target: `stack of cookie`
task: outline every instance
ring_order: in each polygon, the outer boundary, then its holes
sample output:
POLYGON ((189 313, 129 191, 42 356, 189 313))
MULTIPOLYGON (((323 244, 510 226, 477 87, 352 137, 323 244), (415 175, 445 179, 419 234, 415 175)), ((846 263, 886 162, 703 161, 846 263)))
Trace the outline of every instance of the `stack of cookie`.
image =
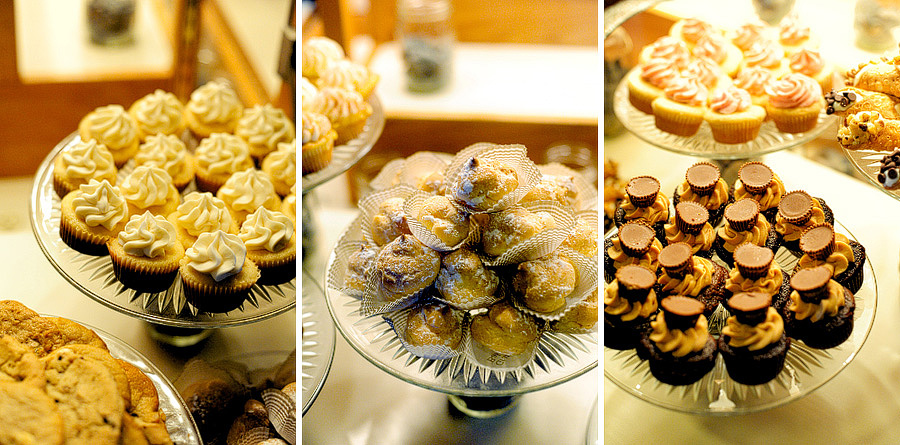
POLYGON ((160 410, 157 391, 151 380, 139 369, 130 363, 111 356, 104 341, 92 330, 67 319, 42 316, 15 300, 0 301, 0 443, 71 444, 117 444, 124 443, 173 444, 165 425, 165 414, 160 410))

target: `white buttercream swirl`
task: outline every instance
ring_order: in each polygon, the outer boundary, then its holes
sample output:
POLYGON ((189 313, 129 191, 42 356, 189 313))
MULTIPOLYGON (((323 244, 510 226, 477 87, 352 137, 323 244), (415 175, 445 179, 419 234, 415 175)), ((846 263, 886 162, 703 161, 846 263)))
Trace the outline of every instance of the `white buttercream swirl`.
POLYGON ((127 204, 118 187, 113 186, 106 180, 99 181, 93 179, 79 187, 80 193, 73 199, 73 207, 77 217, 91 227, 101 226, 108 230, 112 230, 117 224, 128 217, 127 204))
POLYGON ((155 134, 173 134, 184 127, 183 105, 176 96, 172 93, 157 89, 152 93, 145 96, 135 102, 129 110, 143 133, 148 135, 155 134))
POLYGON ((251 212, 269 203, 276 194, 274 186, 266 173, 253 168, 234 173, 217 192, 217 197, 221 199, 233 210, 251 212))
POLYGON ((157 167, 147 165, 143 165, 135 168, 132 172, 125 180, 120 187, 127 202, 140 208, 145 209, 149 207, 165 204, 169 198, 172 179, 170 175, 164 170, 157 167))
POLYGON ((249 148, 246 142, 238 136, 226 133, 214 133, 201 141, 195 152, 198 167, 205 169, 210 174, 227 174, 246 169, 254 166, 249 154, 249 148))
POLYGON ((173 246, 176 241, 175 228, 165 217, 145 212, 140 215, 133 215, 124 228, 117 236, 120 244, 128 255, 154 258, 164 255, 167 248, 173 246))
POLYGON ((218 230, 228 231, 232 223, 232 218, 224 202, 209 192, 191 192, 184 196, 184 202, 179 205, 177 209, 179 215, 176 219, 177 224, 194 237, 198 236, 202 233, 218 230))
POLYGON ((238 236, 220 230, 213 232, 202 233, 190 248, 186 250, 185 254, 189 261, 187 265, 197 271, 210 275, 217 283, 241 272, 246 256, 246 248, 238 236))
POLYGON ((186 108, 192 114, 202 123, 211 124, 219 124, 239 120, 243 111, 243 106, 235 91, 223 82, 210 81, 192 92, 186 108))
POLYGON ((122 106, 117 104, 97 108, 85 118, 88 119, 87 128, 91 136, 97 139, 101 143, 111 150, 116 150, 126 148, 134 144, 137 139, 137 135, 135 122, 122 106))
POLYGON ((108 174, 115 176, 117 170, 111 153, 104 145, 100 144, 95 140, 91 140, 79 142, 62 152, 63 162, 65 166, 65 176, 74 179, 88 179, 101 176, 108 174))
POLYGON ((303 111, 302 116, 302 145, 318 141, 332 130, 331 123, 327 116, 319 113, 303 111))
POLYGON ((271 252, 279 252, 289 244, 294 232, 294 225, 289 217, 280 212, 276 212, 260 207, 245 220, 240 229, 239 237, 248 249, 267 250, 271 252))
POLYGON ((296 173, 296 146, 294 142, 288 143, 279 143, 276 150, 268 155, 264 161, 264 167, 266 171, 274 180, 281 181, 290 186, 295 185, 296 173))
POLYGON ((147 137, 146 142, 140 145, 138 153, 134 157, 137 166, 144 165, 152 166, 164 169, 170 176, 175 177, 184 171, 186 164, 187 150, 185 145, 178 136, 159 134, 155 134, 147 137))
POLYGON ((301 96, 301 109, 304 111, 314 108, 321 101, 318 88, 304 76, 300 84, 301 96))
POLYGON ((252 145, 265 147, 269 150, 274 150, 279 143, 293 141, 295 137, 294 125, 281 109, 276 108, 269 104, 255 106, 244 110, 243 115, 238 122, 235 133, 252 145))
POLYGON ((321 102, 318 107, 311 110, 327 116, 333 122, 335 122, 358 113, 366 107, 365 100, 358 92, 341 88, 331 87, 325 87, 320 90, 321 102))

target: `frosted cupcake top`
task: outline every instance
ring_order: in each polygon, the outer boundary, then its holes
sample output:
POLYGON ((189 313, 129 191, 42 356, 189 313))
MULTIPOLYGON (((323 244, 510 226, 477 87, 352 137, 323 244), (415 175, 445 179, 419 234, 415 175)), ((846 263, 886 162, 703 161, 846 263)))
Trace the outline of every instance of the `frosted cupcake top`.
POLYGON ((700 83, 707 87, 714 87, 719 81, 719 79, 724 77, 724 73, 719 65, 711 59, 706 57, 698 57, 691 61, 684 72, 684 77, 692 77, 698 79, 700 83))
POLYGON ((784 56, 784 50, 774 42, 762 40, 752 45, 744 54, 746 65, 751 67, 758 66, 771 69, 775 69, 780 67, 784 56))
POLYGON ((342 59, 335 62, 330 65, 322 72, 317 80, 317 85, 320 87, 330 86, 359 91, 368 81, 371 75, 367 67, 346 59, 342 59))
POLYGON ((135 120, 140 130, 146 135, 159 134, 173 134, 183 129, 185 125, 183 113, 184 106, 173 93, 157 89, 152 93, 145 96, 135 102, 128 111, 135 120))
POLYGON ((238 136, 226 133, 214 133, 201 141, 195 152, 198 167, 205 169, 209 174, 227 174, 253 167, 253 162, 249 154, 249 148, 246 142, 238 136))
POLYGON ((320 89, 321 103, 318 108, 311 110, 327 116, 332 122, 341 120, 341 119, 361 112, 365 109, 367 105, 364 99, 358 92, 335 87, 325 87, 320 89))
POLYGON ((205 232, 220 230, 228 231, 232 223, 232 218, 224 202, 208 192, 191 192, 184 196, 184 202, 177 207, 178 215, 176 219, 177 224, 192 236, 196 237, 205 232))
POLYGON ((285 183, 289 186, 295 185, 296 167, 296 147, 294 142, 284 142, 278 144, 276 151, 269 153, 266 157, 263 163, 263 169, 275 180, 281 181, 285 183))
POLYGON ((277 195, 273 185, 267 174, 259 170, 251 168, 233 174, 217 192, 217 197, 223 200, 232 210, 252 212, 258 208, 270 203, 277 195))
POLYGON ((664 90, 666 97, 676 102, 693 106, 703 106, 706 102, 709 94, 707 88, 700 84, 699 80, 695 78, 678 77, 671 80, 664 90))
POLYGON ((772 105, 777 108, 799 108, 811 106, 823 97, 821 88, 817 82, 811 78, 805 75, 797 73, 790 73, 782 77, 768 86, 766 90, 772 105))
POLYGON ((164 169, 148 165, 143 165, 135 168, 125 179, 120 187, 127 202, 140 208, 145 209, 149 207, 165 204, 169 200, 172 178, 164 169))
POLYGON ((185 145, 176 135, 154 134, 147 137, 146 141, 140 145, 139 150, 134 159, 137 165, 144 165, 157 167, 165 170, 170 176, 175 177, 182 173, 185 168, 187 156, 187 150, 185 145))
POLYGON ((88 179, 96 177, 110 175, 114 177, 117 171, 111 152, 103 145, 92 139, 74 144, 62 152, 62 159, 65 166, 65 176, 74 179, 88 179))
POLYGON ((303 77, 300 84, 301 98, 301 106, 303 111, 317 107, 320 100, 319 91, 317 87, 305 77, 303 77))
POLYGON ((128 217, 126 202, 118 187, 113 186, 106 180, 99 181, 92 179, 86 184, 82 184, 79 188, 80 192, 73 201, 73 206, 77 217, 91 227, 101 226, 108 230, 112 230, 115 226, 128 217))
POLYGON ((723 37, 711 34, 707 34, 700 38, 693 50, 693 54, 698 57, 706 57, 717 63, 721 63, 727 58, 726 43, 723 37))
POLYGON ((789 57, 789 66, 792 71, 804 74, 810 76, 820 73, 824 69, 825 63, 818 51, 803 48, 789 57))
POLYGON ((345 54, 342 47, 336 42, 328 38, 315 36, 308 38, 302 43, 302 72, 304 76, 310 76, 314 77, 321 73, 332 63, 344 58, 345 54))
POLYGON ((753 95, 758 96, 762 96, 766 94, 765 89, 770 83, 774 81, 774 77, 771 71, 761 67, 747 67, 741 71, 735 81, 735 85, 746 90, 753 95))
POLYGON ((243 110, 243 105, 234 90, 224 83, 216 81, 210 81, 192 92, 186 108, 199 122, 207 124, 220 124, 234 122, 241 118, 243 110))
POLYGON ((648 52, 649 59, 654 59, 658 58, 667 60, 673 63, 677 66, 685 66, 688 62, 690 58, 690 54, 684 42, 672 36, 663 36, 652 43, 648 52))
POLYGON ((166 249, 172 247, 176 241, 175 228, 165 217, 145 212, 140 215, 133 215, 124 228, 117 236, 120 244, 128 255, 151 258, 155 258, 165 255, 166 249))
POLYGON ((95 138, 109 149, 114 151, 128 147, 135 143, 137 139, 136 123, 121 105, 115 104, 97 108, 92 112, 85 116, 86 122, 85 127, 92 138, 95 138))
POLYGON ((331 124, 328 118, 323 114, 304 111, 302 114, 302 144, 306 144, 318 141, 332 130, 331 124))
POLYGON ((716 90, 710 98, 709 106, 712 111, 722 114, 731 114, 740 112, 746 110, 752 104, 749 92, 743 89, 733 86, 716 90))
POLYGON ((678 73, 673 62, 665 59, 652 59, 641 66, 640 76, 645 81, 659 88, 664 88, 673 79, 678 77, 678 73))
POLYGON ((742 25, 735 31, 735 35, 732 40, 732 41, 737 47, 743 51, 748 50, 753 44, 761 39, 764 26, 753 23, 747 23, 742 25))
POLYGON ((266 250, 270 252, 277 252, 283 250, 290 242, 294 233, 294 225, 290 218, 282 213, 273 211, 260 207, 249 216, 242 224, 238 235, 248 250, 266 250))
POLYGON ((271 151, 275 149, 278 143, 294 141, 295 131, 293 123, 288 119, 283 110, 274 107, 270 104, 255 106, 244 110, 235 130, 235 134, 254 146, 262 146, 271 151))
POLYGON ((246 248, 238 236, 219 230, 214 232, 202 233, 190 248, 186 250, 185 254, 188 259, 187 266, 201 273, 210 275, 217 283, 241 272, 246 258, 246 248))

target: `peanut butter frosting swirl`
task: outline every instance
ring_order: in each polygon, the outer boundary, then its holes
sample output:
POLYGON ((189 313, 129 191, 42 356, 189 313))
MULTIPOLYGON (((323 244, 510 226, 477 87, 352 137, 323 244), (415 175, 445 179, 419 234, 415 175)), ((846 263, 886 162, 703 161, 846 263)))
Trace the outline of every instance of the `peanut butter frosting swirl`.
POLYGON ((115 176, 117 171, 111 152, 106 147, 92 139, 74 144, 62 152, 62 157, 65 168, 65 176, 74 179, 88 179, 108 175, 115 176))
POLYGON ((706 344, 709 335, 708 330, 708 324, 705 316, 700 315, 694 326, 685 330, 669 329, 666 324, 665 317, 665 312, 660 312, 651 324, 652 331, 649 336, 650 340, 654 342, 661 351, 669 353, 676 357, 682 357, 692 352, 697 352, 703 350, 706 344))
POLYGON ((311 110, 327 116, 333 123, 339 121, 349 116, 355 115, 366 109, 368 105, 360 94, 356 91, 333 87, 325 87, 320 89, 321 103, 318 107, 311 110))
POLYGON ((678 192, 680 201, 691 201, 699 204, 711 211, 716 210, 728 201, 729 195, 728 186, 724 179, 720 178, 711 193, 707 195, 696 194, 691 188, 687 180, 683 181, 678 188, 678 192))
POLYGON ((726 281, 725 288, 734 294, 745 292, 761 292, 770 295, 775 295, 779 293, 784 280, 784 276, 780 268, 770 266, 765 276, 754 280, 742 276, 738 268, 732 268, 726 281))
POLYGON ((790 295, 791 302, 787 308, 795 313, 795 319, 800 320, 808 319, 812 322, 817 322, 821 320, 826 316, 835 316, 844 304, 844 287, 832 279, 827 283, 827 298, 823 298, 818 304, 814 303, 808 303, 802 300, 798 292, 794 290, 790 295))
POLYGON ((692 253, 695 254, 701 250, 706 251, 711 249, 712 245, 715 240, 716 232, 710 224, 706 223, 698 234, 689 234, 681 232, 675 223, 670 224, 666 224, 664 228, 665 232, 665 237, 669 244, 673 244, 679 242, 684 242, 690 245, 692 249, 692 253))
POLYGON ((619 296, 618 289, 618 282, 614 280, 604 290, 604 309, 605 313, 616 316, 625 322, 634 320, 639 317, 645 319, 656 313, 658 308, 658 300, 654 290, 650 289, 648 294, 644 302, 636 302, 632 303, 626 299, 619 296))
POLYGON ((701 84, 699 80, 695 78, 678 77, 671 80, 664 89, 666 97, 676 102, 692 106, 705 106, 709 94, 707 88, 701 84))
POLYGON ((649 60, 640 67, 640 77, 645 81, 660 89, 665 88, 671 80, 679 75, 674 62, 667 59, 658 58, 649 60))
POLYGON ((754 325, 747 325, 739 322, 736 316, 731 316, 727 319, 726 324, 721 331, 722 335, 729 336, 728 344, 733 347, 746 347, 751 351, 757 351, 777 342, 784 336, 784 324, 782 318, 773 307, 769 307, 766 313, 765 320, 758 324, 754 325))
POLYGON ((185 145, 176 135, 155 134, 147 137, 145 143, 141 144, 138 152, 134 157, 136 165, 144 165, 157 167, 165 170, 171 177, 175 177, 179 175, 185 170, 187 161, 187 150, 185 145))
POLYGON ((745 90, 754 96, 764 96, 766 93, 765 89, 769 84, 775 80, 771 71, 761 67, 747 67, 741 70, 734 82, 736 86, 745 90))
POLYGON ((124 228, 117 236, 119 242, 128 255, 151 258, 155 258, 164 255, 167 249, 173 246, 177 242, 174 227, 165 217, 145 212, 140 215, 133 215, 124 228))
POLYGON ((744 198, 750 198, 756 200, 760 207, 760 212, 764 211, 777 206, 786 191, 783 183, 777 175, 773 171, 773 181, 763 194, 757 195, 750 192, 742 183, 739 179, 736 182, 734 194, 734 200, 737 201, 744 198))
POLYGON ((240 172, 234 173, 218 191, 216 195, 234 210, 252 212, 260 207, 270 205, 273 199, 277 197, 274 186, 266 173, 252 168, 240 172))
POLYGON ((238 236, 219 230, 214 232, 202 233, 190 248, 186 250, 185 254, 188 259, 187 266, 201 273, 209 274, 217 283, 242 271, 246 256, 246 248, 238 236))
POLYGON ((243 222, 238 236, 244 243, 247 249, 266 250, 270 252, 278 252, 284 249, 290 242, 294 233, 294 225, 290 218, 280 212, 271 211, 261 206, 243 222))
POLYGON ((638 258, 632 257, 626 254, 622 248, 620 240, 616 237, 611 240, 611 246, 607 249, 607 253, 613 261, 613 265, 616 270, 625 266, 633 264, 643 266, 655 272, 656 272, 659 266, 658 261, 658 256, 663 247, 661 243, 658 239, 654 238, 647 253, 638 258))
POLYGON ((652 225, 658 222, 663 222, 669 220, 669 199, 662 193, 658 193, 655 200, 649 207, 639 207, 634 205, 626 194, 621 204, 621 208, 625 211, 625 220, 642 219, 652 225))
POLYGON ((281 109, 274 107, 270 104, 252 106, 248 109, 244 109, 242 117, 238 121, 235 131, 236 135, 241 137, 251 145, 265 147, 270 151, 276 149, 278 143, 289 142, 295 140, 295 132, 294 125, 281 109))
POLYGON ((303 111, 302 116, 302 143, 303 145, 314 142, 319 140, 332 131, 331 123, 327 116, 318 113, 303 111))
POLYGON ((209 192, 198 192, 194 191, 184 196, 184 202, 177 207, 178 215, 176 219, 177 224, 192 236, 196 237, 203 233, 218 230, 228 231, 232 223, 232 218, 224 202, 209 192))
POLYGON ((235 91, 223 82, 215 81, 209 81, 192 92, 186 108, 200 122, 206 124, 219 124, 235 122, 242 117, 243 106, 235 91))
POLYGON ((185 124, 183 112, 183 105, 173 93, 164 91, 157 88, 153 93, 146 95, 134 103, 129 110, 142 132, 147 135, 156 134, 173 134, 184 128, 185 124))
POLYGON ((120 187, 126 201, 137 207, 144 209, 153 206, 165 204, 169 198, 172 179, 170 175, 164 170, 160 168, 147 165, 142 165, 135 168, 125 179, 120 187))
POLYGON ((253 162, 249 154, 249 148, 246 142, 238 136, 225 133, 214 133, 201 141, 195 152, 195 156, 198 166, 204 169, 210 174, 228 174, 253 167, 253 162))
POLYGON ((823 94, 820 86, 815 80, 803 74, 797 73, 790 73, 783 76, 778 80, 769 85, 766 90, 772 106, 778 108, 797 108, 808 107, 823 99, 823 94))
POLYGON ((851 262, 855 261, 855 256, 847 238, 843 234, 835 233, 834 250, 828 257, 823 260, 817 260, 804 253, 798 262, 799 268, 810 268, 823 265, 832 270, 832 275, 836 276, 844 272, 848 267, 851 262))
POLYGON ((717 229, 717 236, 724 241, 723 246, 727 251, 733 253, 736 248, 743 243, 748 242, 758 246, 764 246, 768 238, 771 227, 770 223, 764 217, 760 216, 754 226, 747 231, 735 231, 728 223, 717 229))
POLYGON ((77 217, 91 227, 101 226, 108 230, 112 230, 115 226, 128 217, 126 201, 117 187, 110 185, 107 180, 98 181, 92 178, 87 184, 80 185, 78 194, 73 201, 73 206, 77 217))
POLYGON ((670 276, 664 269, 657 282, 662 286, 661 291, 666 294, 674 294, 691 296, 696 297, 708 286, 713 283, 714 265, 710 260, 694 256, 692 257, 693 271, 681 277, 670 276))
POLYGON ((799 226, 786 221, 779 215, 776 216, 775 230, 783 237, 785 241, 792 241, 800 239, 803 231, 807 228, 813 225, 825 222, 825 215, 819 200, 814 198, 811 200, 812 206, 811 216, 805 225, 799 226))
POLYGON ((91 136, 99 141, 109 149, 114 151, 132 146, 137 139, 136 124, 132 118, 121 105, 114 104, 97 108, 85 118, 88 119, 87 128, 91 136))

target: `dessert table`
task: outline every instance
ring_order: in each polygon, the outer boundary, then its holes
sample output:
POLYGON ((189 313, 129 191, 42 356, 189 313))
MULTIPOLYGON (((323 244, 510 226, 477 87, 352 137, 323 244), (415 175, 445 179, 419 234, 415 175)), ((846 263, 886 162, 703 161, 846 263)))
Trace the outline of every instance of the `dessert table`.
MULTIPOLYGON (((607 380, 603 381, 603 439, 605 443, 642 443, 653 437, 672 443, 895 443, 900 430, 896 420, 900 413, 900 336, 894 331, 900 320, 900 275, 897 268, 900 255, 900 231, 895 229, 900 213, 900 204, 870 184, 844 174, 788 150, 767 155, 762 158, 782 179, 788 191, 802 189, 825 200, 839 219, 866 248, 868 258, 875 270, 880 298, 871 331, 860 352, 846 368, 830 381, 804 398, 767 411, 735 416, 704 416, 685 414, 654 406, 627 393, 607 380)), ((653 175, 660 180, 663 190, 670 191, 683 179, 684 171, 700 159, 664 151, 643 142, 630 133, 605 140, 604 155, 619 164, 619 176, 624 180, 640 174, 653 175)), ((800 149, 809 152, 829 149, 820 142, 814 142, 800 149)))

